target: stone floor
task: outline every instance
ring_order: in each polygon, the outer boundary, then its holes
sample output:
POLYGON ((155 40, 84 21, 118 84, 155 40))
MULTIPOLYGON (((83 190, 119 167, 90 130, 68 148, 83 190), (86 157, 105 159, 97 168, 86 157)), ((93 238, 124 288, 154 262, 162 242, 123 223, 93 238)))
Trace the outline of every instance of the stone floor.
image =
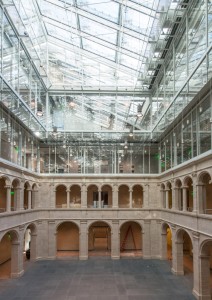
POLYGON ((15 279, 0 280, 0 300, 69 300, 167 300, 190 300, 195 298, 192 295, 192 274, 190 273, 185 276, 175 276, 170 272, 170 261, 133 259, 129 259, 111 260, 110 258, 92 257, 86 261, 70 260, 38 261, 29 265, 25 273, 21 278, 15 279))

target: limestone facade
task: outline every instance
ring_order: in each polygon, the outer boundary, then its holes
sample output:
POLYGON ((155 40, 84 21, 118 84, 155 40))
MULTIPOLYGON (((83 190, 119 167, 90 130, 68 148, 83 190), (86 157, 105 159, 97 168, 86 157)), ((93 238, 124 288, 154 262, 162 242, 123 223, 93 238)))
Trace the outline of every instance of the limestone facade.
POLYGON ((105 222, 110 228, 111 240, 111 259, 120 259, 120 234, 122 226, 131 220, 139 225, 142 253, 144 259, 166 259, 167 243, 167 227, 172 232, 172 272, 177 275, 184 275, 183 254, 184 234, 188 235, 192 245, 193 269, 193 293, 197 299, 207 300, 211 299, 210 288, 210 280, 212 233, 212 191, 211 187, 212 169, 212 154, 191 161, 185 165, 181 166, 159 175, 138 175, 134 174, 102 175, 73 175, 69 174, 51 175, 40 175, 18 168, 12 164, 8 165, 2 161, 0 165, 2 208, 0 216, 0 241, 7 236, 11 241, 11 277, 17 277, 22 275, 24 271, 23 264, 23 254, 24 236, 27 228, 31 230, 31 260, 46 259, 55 259, 57 254, 57 229, 64 222, 71 222, 77 226, 79 233, 79 259, 88 259, 89 253, 89 228, 97 221, 105 222), (101 191, 108 190, 108 205, 101 205, 101 191), (94 190, 100 195, 94 207, 89 195, 94 190), (57 206, 58 197, 57 192, 61 188, 63 196, 59 200, 62 204, 57 206), (135 189, 139 195, 139 201, 135 206, 135 189), (127 191, 127 197, 121 190, 127 191), (126 201, 122 203, 122 199, 126 196, 126 201))

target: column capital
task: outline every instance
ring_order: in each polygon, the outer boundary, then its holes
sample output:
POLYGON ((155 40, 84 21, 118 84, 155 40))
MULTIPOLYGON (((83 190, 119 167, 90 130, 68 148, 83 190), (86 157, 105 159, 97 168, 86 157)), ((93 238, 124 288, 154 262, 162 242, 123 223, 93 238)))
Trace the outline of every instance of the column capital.
POLYGON ((27 188, 26 191, 28 191, 28 192, 33 190, 31 188, 27 188))
POLYGON ((199 240, 200 235, 199 232, 193 231, 192 232, 192 237, 195 239, 199 240))
POLYGON ((5 185, 4 188, 9 189, 11 189, 11 186, 9 185, 5 185))
POLYGON ((144 219, 144 224, 150 224, 151 222, 151 220, 150 219, 146 219, 145 221, 144 219))

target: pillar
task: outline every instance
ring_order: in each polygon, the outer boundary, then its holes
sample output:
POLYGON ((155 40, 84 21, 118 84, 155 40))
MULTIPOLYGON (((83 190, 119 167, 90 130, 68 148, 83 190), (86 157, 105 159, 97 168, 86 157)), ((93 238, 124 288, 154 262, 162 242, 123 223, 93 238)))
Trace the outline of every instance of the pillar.
POLYGON ((161 208, 165 208, 164 201, 164 189, 161 189, 160 191, 161 199, 161 203, 160 204, 161 208))
POLYGON ((183 257, 183 241, 178 241, 177 238, 176 233, 176 229, 173 225, 172 228, 172 273, 178 275, 184 275, 183 257))
POLYGON ((36 233, 32 233, 31 231, 31 235, 30 250, 30 260, 35 261, 37 258, 37 251, 36 247, 37 235, 36 233))
POLYGON ((12 241, 11 250, 11 276, 12 278, 16 278, 22 276, 24 272, 23 267, 23 251, 22 247, 23 243, 21 243, 18 241, 12 241))
POLYGON ((133 190, 131 189, 129 189, 129 208, 132 208, 132 194, 133 190))
POLYGON ((210 262, 210 256, 204 255, 200 255, 199 258, 199 265, 200 270, 199 275, 199 291, 195 289, 193 289, 193 293, 196 297, 197 295, 197 299, 207 300, 211 300, 211 294, 210 275, 210 265, 209 260, 210 262))
POLYGON ((86 220, 82 220, 81 222, 80 220, 80 228, 79 245, 79 259, 82 260, 87 260, 88 258, 88 235, 87 222, 86 220))
POLYGON ((67 208, 71 207, 70 206, 70 189, 68 189, 66 190, 67 194, 67 208))
POLYGON ((204 212, 204 205, 205 197, 204 188, 204 184, 199 184, 201 183, 197 184, 196 189, 197 187, 197 196, 196 200, 197 212, 199 214, 203 214, 204 212))
POLYGON ((149 206, 149 184, 145 184, 145 188, 143 190, 143 208, 148 208, 149 206))
POLYGON ((99 188, 98 193, 98 208, 101 208, 102 207, 101 202, 101 188, 99 188))
POLYGON ((120 238, 119 221, 117 220, 113 220, 112 223, 112 230, 111 235, 112 233, 111 240, 111 258, 114 259, 119 259, 120 257, 120 238))
POLYGON ((14 200, 14 206, 15 208, 17 209, 14 209, 18 211, 23 210, 23 200, 22 193, 22 189, 21 187, 18 187, 14 188, 15 193, 14 197, 15 195, 14 200))
POLYGON ((151 245, 150 230, 151 220, 144 220, 143 233, 142 232, 143 236, 142 244, 143 250, 142 248, 143 252, 143 258, 146 259, 150 259, 151 257, 151 245))
POLYGON ((193 188, 193 213, 197 213, 198 207, 198 203, 197 205, 198 200, 197 185, 197 177, 196 173, 194 173, 192 174, 192 178, 193 184, 192 182, 193 188))
POLYGON ((167 258, 167 234, 166 232, 162 232, 161 235, 161 258, 162 260, 166 260, 167 258))
POLYGON ((113 185, 112 194, 112 208, 118 208, 118 185, 116 184, 113 185))
POLYGON ((48 259, 54 259, 56 258, 57 250, 57 233, 55 229, 55 221, 48 221, 48 240, 46 241, 48 244, 48 259))
POLYGON ((82 184, 81 189, 81 208, 87 208, 87 188, 86 184, 82 184))
POLYGON ((187 188, 189 187, 185 186, 183 188, 182 186, 183 192, 183 211, 187 211, 187 188))
POLYGON ((28 209, 32 209, 32 193, 31 189, 27 189, 28 197, 28 209))
POLYGON ((166 209, 169 209, 169 189, 166 189, 165 192, 166 205, 166 209))
POLYGON ((173 209, 175 210, 179 210, 179 189, 180 191, 179 187, 174 187, 173 191, 174 195, 173 204, 173 209))
POLYGON ((195 232, 192 233, 193 237, 193 274, 193 290, 192 292, 194 296, 198 299, 200 294, 200 262, 201 258, 199 256, 199 233, 195 232))
POLYGON ((11 187, 9 186, 5 186, 6 190, 7 188, 6 197, 6 212, 10 212, 11 210, 11 187))

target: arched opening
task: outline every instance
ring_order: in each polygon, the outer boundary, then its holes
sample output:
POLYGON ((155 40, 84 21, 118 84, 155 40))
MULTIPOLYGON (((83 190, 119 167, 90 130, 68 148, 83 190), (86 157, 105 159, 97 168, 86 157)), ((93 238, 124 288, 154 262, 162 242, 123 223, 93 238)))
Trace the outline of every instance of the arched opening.
POLYGON ((112 206, 112 190, 111 186, 107 185, 103 185, 105 186, 102 186, 101 193, 101 206, 105 208, 113 207, 112 206))
POLYGON ((31 259, 31 261, 36 260, 37 255, 36 254, 36 239, 37 235, 36 232, 36 228, 34 224, 29 224, 26 229, 24 235, 23 256, 24 254, 24 269, 26 269, 28 265, 28 263, 31 259))
POLYGON ((87 203, 88 207, 92 208, 92 207, 94 208, 98 208, 99 206, 99 198, 98 187, 95 185, 89 185, 87 192, 87 203))
POLYGON ((207 173, 205 173, 200 176, 200 181, 198 185, 199 193, 199 201, 200 201, 199 205, 200 209, 200 213, 211 214, 212 214, 212 191, 211 176, 207 173))
POLYGON ((8 231, 2 238, 0 242, 0 279, 10 278, 11 277, 15 277, 19 272, 19 264, 18 260, 19 254, 19 245, 17 233, 14 231, 8 231))
POLYGON ((33 208, 32 207, 32 192, 30 186, 30 185, 27 181, 24 185, 24 208, 25 210, 33 208))
POLYGON ((183 210, 183 196, 182 187, 182 183, 180 179, 177 179, 175 183, 175 192, 176 206, 178 207, 175 207, 179 210, 183 210))
POLYGON ((70 208, 80 208, 81 206, 81 190, 79 185, 72 185, 70 191, 70 208))
POLYGON ((143 204, 143 187, 139 185, 135 185, 134 187, 133 185, 132 198, 132 207, 135 208, 142 208, 143 204))
POLYGON ((172 232, 170 227, 167 223, 163 223, 165 224, 162 224, 162 247, 161 258, 167 260, 172 260, 172 232))
POLYGON ((142 230, 141 226, 137 223, 132 221, 130 221, 123 224, 120 229, 120 256, 123 257, 141 257, 142 255, 142 230))
POLYGON ((56 191, 56 208, 67 208, 67 191, 66 186, 62 185, 58 185, 60 186, 57 186, 56 191))
POLYGON ((129 208, 130 204, 129 193, 129 187, 126 185, 121 185, 120 187, 119 185, 118 198, 118 204, 119 208, 129 208))
POLYGON ((181 274, 189 275, 190 276, 189 274, 193 273, 193 247, 191 239, 189 235, 185 230, 182 229, 178 231, 176 238, 177 247, 176 250, 177 250, 176 253, 177 267, 181 274))
POLYGON ((165 185, 163 184, 161 184, 161 190, 160 188, 161 196, 161 208, 165 208, 166 207, 166 203, 165 190, 165 185))
POLYGON ((89 256, 110 256, 111 254, 111 229, 109 225, 105 222, 101 221, 98 221, 94 223, 89 227, 88 238, 88 250, 89 256))
POLYGON ((5 188, 6 184, 5 180, 4 178, 0 178, 0 213, 2 213, 6 211, 7 209, 7 189, 5 188))
POLYGON ((38 199, 38 187, 36 183, 35 182, 32 186, 32 190, 31 197, 32 197, 31 202, 31 208, 34 209, 38 206, 39 206, 38 199))
POLYGON ((77 225, 75 223, 67 221, 60 224, 57 228, 57 256, 58 258, 77 257, 79 256, 79 229, 77 225))
POLYGON ((200 282, 199 287, 200 285, 200 289, 199 293, 200 293, 202 298, 200 299, 212 299, 212 240, 208 240, 210 241, 204 242, 204 243, 201 250, 199 258, 200 268, 200 282))
POLYGON ((19 180, 15 179, 14 179, 12 183, 11 190, 11 211, 15 211, 19 209, 20 207, 20 184, 19 180))
POLYGON ((166 188, 167 187, 166 191, 167 195, 166 204, 166 208, 171 209, 172 207, 172 186, 170 182, 167 182, 166 188))
POLYGON ((184 195, 185 199, 184 203, 185 207, 184 210, 191 212, 193 211, 193 182, 191 178, 189 177, 185 179, 184 183, 185 193, 184 195))

